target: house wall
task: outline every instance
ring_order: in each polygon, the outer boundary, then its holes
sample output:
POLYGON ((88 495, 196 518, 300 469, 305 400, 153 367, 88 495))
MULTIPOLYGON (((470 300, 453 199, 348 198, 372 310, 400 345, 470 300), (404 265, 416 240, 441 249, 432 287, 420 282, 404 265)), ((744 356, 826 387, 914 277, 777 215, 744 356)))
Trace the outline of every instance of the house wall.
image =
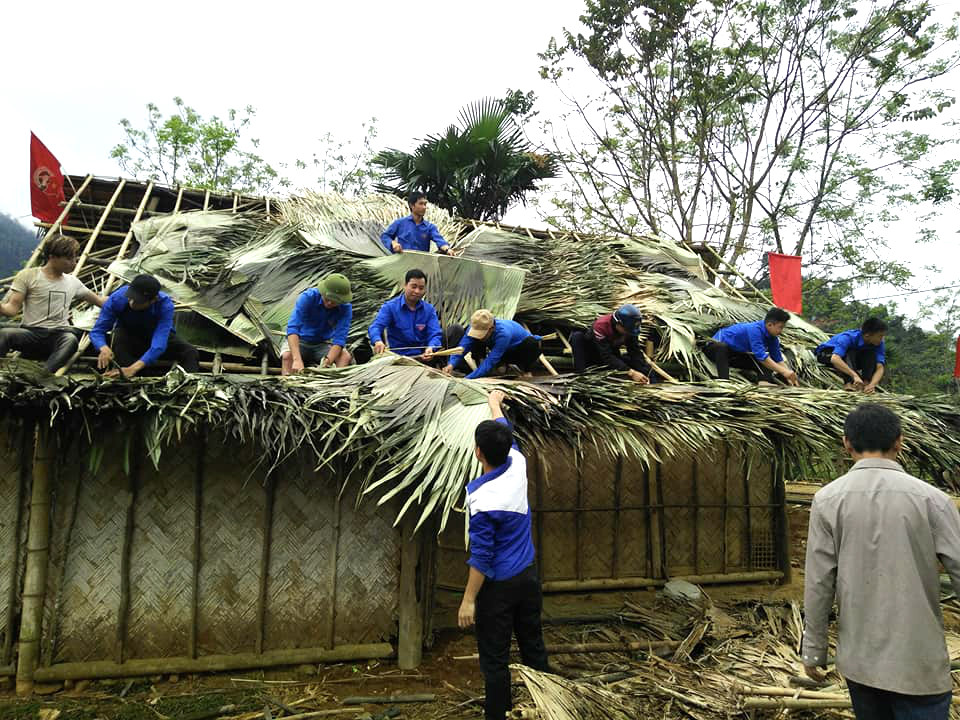
MULTIPOLYGON (((127 430, 119 427, 102 441, 102 461, 95 472, 89 468, 90 448, 79 443, 68 451, 53 481, 50 552, 41 644, 41 666, 69 662, 214 655, 378 642, 396 636, 400 554, 400 532, 392 526, 396 508, 367 502, 358 510, 351 491, 339 498, 335 481, 299 458, 283 464, 268 480, 258 466, 257 450, 213 436, 190 435, 162 451, 159 470, 139 450, 132 450, 129 474, 125 467, 127 430)), ((2 473, 0 493, 9 494, 9 472, 2 473)), ((0 543, 8 536, 9 518, 2 516, 0 543)), ((9 560, 0 560, 0 576, 10 577, 9 560)), ((0 470, 11 462, 0 452, 0 470)))
MULTIPOLYGON (((777 544, 777 493, 770 461, 740 446, 723 445, 692 457, 669 459, 646 468, 639 460, 606 456, 590 448, 580 458, 571 448, 552 447, 528 459, 528 495, 533 515, 533 534, 542 581, 554 581, 668 577, 773 570, 781 570, 777 544)), ((450 589, 462 588, 467 576, 463 513, 452 516, 439 540, 438 587, 450 589)))
POLYGON ((16 622, 19 615, 26 550, 27 518, 30 490, 29 462, 32 444, 25 441, 25 433, 28 440, 32 429, 32 424, 5 419, 0 422, 0 666, 8 665, 12 661, 16 631, 16 622))

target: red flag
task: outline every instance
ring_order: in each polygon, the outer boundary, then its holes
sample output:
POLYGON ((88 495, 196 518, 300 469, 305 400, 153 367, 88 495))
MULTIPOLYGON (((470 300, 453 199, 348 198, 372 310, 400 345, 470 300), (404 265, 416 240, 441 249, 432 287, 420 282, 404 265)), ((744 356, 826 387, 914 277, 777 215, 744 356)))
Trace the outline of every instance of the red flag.
POLYGON ((63 183, 64 179, 59 162, 35 135, 31 131, 31 151, 30 178, 32 214, 41 221, 52 223, 58 219, 62 210, 59 203, 65 200, 63 183))
POLYGON ((802 313, 802 298, 801 257, 770 252, 768 256, 770 279, 774 304, 797 314, 802 313))
POLYGON ((960 336, 957 340, 956 355, 954 374, 954 378, 960 379, 960 336))

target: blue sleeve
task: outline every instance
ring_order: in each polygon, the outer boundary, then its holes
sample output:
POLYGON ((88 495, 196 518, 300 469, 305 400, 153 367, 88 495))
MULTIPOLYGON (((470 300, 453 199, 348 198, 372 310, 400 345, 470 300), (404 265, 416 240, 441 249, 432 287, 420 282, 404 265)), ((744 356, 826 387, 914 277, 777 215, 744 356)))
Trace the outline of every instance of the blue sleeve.
POLYGON ((141 356, 140 361, 149 366, 155 363, 166 351, 170 334, 173 328, 174 310, 173 301, 169 298, 162 298, 160 302, 159 315, 157 325, 153 333, 151 345, 147 351, 141 356))
POLYGON ((111 295, 102 307, 89 336, 94 347, 98 351, 107 345, 106 333, 111 331, 115 326, 117 317, 114 308, 114 294, 111 295))
POLYGON ((331 338, 331 344, 345 347, 346 345, 352 319, 352 306, 349 302, 340 306, 344 310, 340 319, 334 329, 331 338))
POLYGON ((428 313, 427 326, 427 345, 435 349, 442 347, 443 343, 443 334, 435 308, 428 313))
POLYGON ((497 333, 494 344, 481 364, 472 372, 466 376, 466 379, 472 379, 484 377, 492 371, 497 366, 504 355, 509 348, 510 340, 510 333, 503 330, 497 333))
POLYGON ((458 343, 457 346, 463 348, 463 355, 451 355, 448 364, 450 365, 454 365, 466 354, 472 349, 473 339, 468 336, 469 329, 467 330, 458 343))
POLYGON ((438 248, 443 247, 447 247, 448 245, 447 241, 445 240, 439 232, 437 228, 432 222, 430 226, 431 234, 431 238, 438 248))
POLYGON ((496 526, 495 522, 489 514, 481 511, 470 517, 469 522, 469 536, 470 554, 467 563, 488 577, 493 576, 494 545, 496 526))
POLYGON ((399 226, 401 220, 399 219, 391 223, 389 227, 381 234, 380 238, 381 242, 387 251, 392 253, 393 251, 391 246, 392 242, 396 238, 399 226))
POLYGON ((773 360, 777 362, 783 362, 783 357, 779 338, 775 337, 770 351, 770 355, 773 360))
POLYGON ((379 341, 383 342, 383 331, 390 324, 391 316, 391 312, 388 303, 384 303, 378 311, 375 319, 368 329, 368 335, 371 345, 379 341))
POLYGON ((769 354, 763 339, 763 331, 754 325, 747 327, 748 342, 751 352, 759 362, 767 358, 769 354))
POLYGON ((842 334, 838 334, 832 343, 832 354, 836 354, 842 358, 846 356, 851 342, 849 336, 842 334))
POLYGON ((305 317, 309 300, 306 291, 300 294, 296 302, 295 307, 290 317, 286 330, 286 335, 300 335, 305 317))
POLYGON ((886 365, 885 358, 885 341, 882 341, 880 345, 877 347, 876 356, 876 360, 878 364, 886 365))

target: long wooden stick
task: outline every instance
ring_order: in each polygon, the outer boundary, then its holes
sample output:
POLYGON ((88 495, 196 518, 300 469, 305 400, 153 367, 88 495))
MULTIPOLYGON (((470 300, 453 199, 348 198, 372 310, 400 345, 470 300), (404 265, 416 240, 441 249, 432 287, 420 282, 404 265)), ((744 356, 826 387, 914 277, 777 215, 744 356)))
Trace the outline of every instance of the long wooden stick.
MULTIPOLYGON (((547 653, 552 655, 559 654, 577 654, 601 652, 622 652, 649 651, 654 653, 673 650, 680 645, 682 641, 666 641, 601 642, 585 643, 546 644, 547 653)), ((479 654, 453 656, 453 659, 458 661, 479 659, 479 654)))
MULTIPOLYGON (((55 222, 49 225, 44 224, 48 229, 48 234, 62 228, 62 223, 70 211, 79 200, 80 196, 93 179, 93 174, 87 175, 80 187, 66 204, 55 222)), ((35 264, 42 250, 43 242, 37 245, 24 267, 30 267, 35 264)))
POLYGON ((658 365, 645 352, 641 351, 646 361, 650 366, 652 370, 658 373, 662 378, 671 383, 678 383, 679 381, 666 372, 658 365))

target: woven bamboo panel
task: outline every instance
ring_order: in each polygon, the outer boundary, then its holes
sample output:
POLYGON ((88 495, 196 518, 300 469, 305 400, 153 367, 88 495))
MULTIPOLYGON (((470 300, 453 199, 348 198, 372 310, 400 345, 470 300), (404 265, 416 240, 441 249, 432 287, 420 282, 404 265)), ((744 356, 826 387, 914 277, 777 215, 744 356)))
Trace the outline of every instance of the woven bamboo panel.
POLYGON ((710 506, 721 505, 725 502, 726 475, 723 460, 725 451, 721 448, 698 456, 696 467, 697 477, 698 499, 701 506, 697 511, 697 517, 699 524, 699 535, 697 573, 720 573, 724 571, 723 561, 725 544, 727 540, 724 524, 724 509, 710 506))
MULTIPOLYGON (((653 576, 652 559, 649 555, 653 548, 648 548, 648 517, 652 514, 645 510, 622 510, 620 514, 619 531, 619 575, 623 577, 649 577, 653 576)), ((636 459, 625 459, 623 465, 620 494, 621 506, 639 507, 647 503, 645 494, 649 481, 649 470, 636 459)))
MULTIPOLYGON (((2 421, 0 425, 0 650, 5 646, 7 631, 6 624, 11 586, 19 589, 21 584, 27 521, 28 488, 21 489, 21 426, 13 421, 2 421), (20 537, 14 538, 19 518, 20 524, 20 537), (17 552, 10 552, 16 543, 17 552)), ((14 618, 18 615, 20 597, 17 591, 15 597, 14 618)), ((6 663, 11 658, 0 658, 0 662, 6 663)))
POLYGON ((453 587, 464 587, 468 576, 468 567, 466 563, 468 555, 465 548, 464 533, 464 521, 465 515, 461 513, 452 513, 443 532, 438 536, 437 541, 439 547, 437 563, 437 583, 442 586, 453 587))
POLYGON ((135 509, 130 561, 130 600, 125 656, 129 658, 144 658, 182 656, 188 653, 191 621, 194 518, 194 479, 196 474, 199 445, 195 438, 188 438, 177 445, 163 448, 159 472, 145 458, 142 463, 141 477, 135 509))
MULTIPOLYGON (((582 512, 580 518, 580 573, 583 579, 613 577, 614 542, 614 532, 616 512, 606 509, 592 512, 582 512)), ((581 467, 582 481, 580 508, 613 508, 615 503, 615 490, 616 460, 608 455, 598 453, 594 448, 585 452, 581 467)))
POLYGON ((199 575, 198 654, 253 652, 256 646, 260 569, 263 535, 262 521, 265 496, 262 484, 263 474, 248 476, 257 463, 251 448, 224 443, 212 436, 209 440, 202 495, 201 561, 199 575))
MULTIPOLYGON (((537 548, 539 556, 541 580, 577 579, 576 556, 576 527, 574 514, 570 512, 544 512, 538 520, 542 526, 542 547, 537 548)), ((544 448, 540 458, 538 479, 543 508, 572 510, 577 507, 577 465, 573 450, 561 447, 544 448)))
MULTIPOLYGON (((728 509, 726 528, 727 546, 726 551, 728 571, 747 570, 749 558, 749 542, 746 534, 747 522, 747 510, 741 507, 728 509)), ((746 501, 743 481, 744 473, 743 456, 740 446, 730 445, 725 448, 726 467, 727 500, 730 505, 743 505, 746 501)))
POLYGON ((400 564, 400 529, 392 527, 398 508, 391 504, 378 506, 368 498, 358 509, 352 496, 347 492, 341 502, 340 534, 337 567, 336 630, 335 643, 355 643, 376 642, 396 635, 400 564))
MULTIPOLYGON (((304 461, 291 463, 276 474, 276 481, 268 585, 268 596, 264 646, 266 650, 300 647, 321 647, 327 645, 331 610, 332 572, 332 552, 334 545, 334 510, 335 488, 329 477, 315 474, 310 464, 304 461)), ((368 598, 359 596, 353 601, 363 604, 368 598)))
POLYGON ((689 574, 694 572, 695 564, 695 542, 694 523, 695 517, 693 485, 694 481, 693 464, 689 458, 667 459, 661 464, 659 477, 664 505, 678 505, 682 507, 666 507, 663 512, 665 532, 666 558, 668 572, 672 575, 689 574))
MULTIPOLYGON (((94 659, 112 659, 115 655, 120 589, 120 563, 129 494, 129 482, 123 470, 124 446, 120 434, 106 439, 103 463, 98 474, 84 476, 78 500, 76 521, 69 546, 65 548, 65 566, 63 572, 63 585, 59 592, 61 600, 56 617, 57 632, 52 654, 54 662, 76 662, 94 659)), ((58 485, 77 481, 79 470, 63 475, 58 485)))

